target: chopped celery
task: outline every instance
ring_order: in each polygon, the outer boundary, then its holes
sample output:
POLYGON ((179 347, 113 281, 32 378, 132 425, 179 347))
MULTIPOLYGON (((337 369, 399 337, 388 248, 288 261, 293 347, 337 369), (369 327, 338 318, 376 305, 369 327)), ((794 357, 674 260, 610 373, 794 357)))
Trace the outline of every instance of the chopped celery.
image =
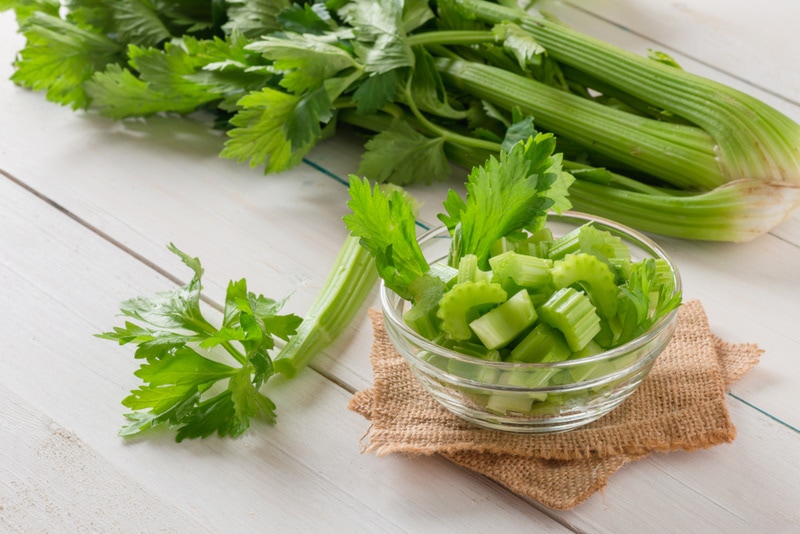
POLYGON ((595 308, 587 296, 571 287, 558 289, 538 310, 541 321, 559 330, 564 336, 571 350, 576 351, 583 349, 600 330, 600 319, 596 312, 595 308))
POLYGON ((485 272, 478 267, 478 258, 473 254, 467 254, 460 259, 457 272, 457 283, 470 282, 476 282, 482 280, 491 281, 492 274, 489 272, 485 272))
POLYGON ((486 350, 482 351, 473 345, 472 357, 476 358, 474 362, 453 359, 449 359, 447 365, 447 372, 458 377, 485 383, 493 383, 497 382, 499 371, 488 366, 482 365, 482 361, 502 361, 499 352, 495 350, 486 350))
POLYGON ((509 394, 494 394, 489 396, 486 403, 486 409, 491 412, 502 415, 509 413, 526 413, 530 412, 534 400, 545 400, 547 393, 521 393, 509 394))
POLYGON ((472 338, 472 332, 469 323, 480 315, 477 308, 482 306, 499 304, 507 300, 507 293, 500 285, 483 280, 476 282, 467 282, 456 285, 442 296, 437 313, 437 317, 442 320, 442 328, 452 339, 465 340, 472 338))
POLYGON ((608 265, 595 256, 584 253, 568 254, 561 260, 555 261, 551 272, 554 285, 558 288, 563 288, 577 284, 582 287, 602 318, 608 319, 616 313, 618 289, 615 278, 608 265))
POLYGON ((512 251, 508 251, 488 259, 492 270, 492 281, 501 284, 507 291, 519 288, 537 290, 549 288, 552 279, 551 274, 552 261, 512 251), (510 280, 514 284, 509 284, 510 280))
POLYGON ((404 321, 416 332, 427 339, 434 339, 440 332, 436 315, 440 299, 447 289, 446 282, 440 278, 426 274, 414 281, 409 287, 414 297, 414 304, 403 316, 404 321))
MULTIPOLYGON (((579 365, 570 367, 570 374, 573 381, 580 382, 603 376, 612 372, 616 369, 613 362, 604 361, 598 362, 589 362, 579 365)), ((586 347, 572 356, 572 359, 579 359, 603 352, 605 349, 595 342, 591 340, 586 347)))
POLYGON ((583 225, 572 230, 556 239, 550 244, 548 251, 548 258, 555 260, 561 259, 567 254, 581 252, 580 235, 582 230, 587 225, 583 225))
POLYGON ((561 333, 544 323, 540 323, 521 340, 511 351, 508 358, 509 361, 519 362, 536 363, 558 361, 568 358, 571 353, 570 349, 561 333))
POLYGON ((536 312, 527 291, 521 290, 503 303, 469 323, 471 329, 488 349, 495 349, 504 347, 534 323, 537 318, 536 312))

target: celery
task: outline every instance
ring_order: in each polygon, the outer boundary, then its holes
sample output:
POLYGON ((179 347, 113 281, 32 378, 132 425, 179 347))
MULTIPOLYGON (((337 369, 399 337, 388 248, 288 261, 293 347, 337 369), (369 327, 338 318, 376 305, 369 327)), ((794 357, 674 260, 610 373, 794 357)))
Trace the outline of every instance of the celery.
POLYGON ((446 290, 446 283, 438 277, 424 275, 413 283, 414 305, 403 314, 403 320, 415 331, 427 339, 432 339, 437 336, 440 330, 436 316, 439 301, 446 290))
POLYGON ((543 288, 549 288, 552 284, 552 278, 550 270, 553 261, 511 251, 509 251, 490 258, 489 262, 492 269, 492 281, 499 283, 509 290, 508 281, 512 282, 514 286, 533 290, 543 288))
POLYGON ((491 273, 481 270, 478 266, 478 258, 473 254, 469 254, 462 257, 459 262, 458 267, 457 283, 484 281, 491 281, 492 277, 491 273))
POLYGON ((500 304, 506 300, 508 294, 500 285, 483 280, 478 282, 466 282, 455 286, 443 295, 439 303, 439 308, 437 312, 437 317, 442 320, 442 329, 454 339, 461 340, 469 340, 473 335, 468 323, 479 315, 477 308, 483 306, 500 304))
MULTIPOLYGON (((249 17, 241 2, 149 2, 134 14, 107 0, 97 0, 89 8, 78 2, 0 2, 0 10, 15 7, 26 44, 15 60, 13 82, 46 93, 46 99, 75 108, 89 108, 114 119, 207 110, 229 134, 221 155, 278 173, 301 163, 313 146, 347 124, 372 131, 357 173, 374 180, 398 183, 428 183, 451 176, 450 161, 473 167, 534 134, 532 116, 541 133, 558 135, 563 147, 558 166, 575 175, 571 192, 574 208, 616 220, 642 230, 687 238, 742 241, 768 231, 800 208, 800 125, 764 103, 731 88, 684 71, 675 64, 633 54, 519 8, 513 1, 449 0, 410 3, 351 0, 318 3, 298 18, 299 3, 280 0, 267 17, 249 17)), ((510 236, 503 244, 495 233, 485 243, 469 242, 485 270, 486 251, 520 242, 510 236)), ((542 257, 546 252, 546 240, 522 245, 542 257)), ((389 280, 396 289, 409 281, 389 280)), ((503 200, 507 203, 519 197, 519 190, 503 200)), ((535 233, 538 222, 526 226, 535 233)))
POLYGON ((537 363, 565 360, 571 353, 566 341, 561 333, 544 323, 540 323, 521 340, 511 351, 507 360, 516 362, 537 363))
POLYGON ((551 272, 554 285, 558 288, 565 288, 577 284, 582 286, 601 317, 608 319, 616 313, 618 288, 616 284, 615 277, 608 266, 595 256, 587 253, 579 253, 577 254, 568 254, 561 260, 555 262, 551 272))
POLYGON ((527 291, 521 290, 503 303, 469 323, 469 327, 477 336, 487 349, 498 349, 507 345, 535 322, 537 315, 527 291))
POLYGON ((569 287, 557 290, 538 310, 541 321, 559 330, 564 336, 571 350, 578 351, 584 348, 600 330, 600 320, 592 303, 585 294, 569 287))
POLYGON ((353 236, 348 236, 338 255, 322 288, 311 305, 297 331, 275 357, 273 363, 275 370, 289 378, 293 377, 301 370, 325 347, 338 337, 352 320, 374 287, 378 277, 374 261, 368 251, 359 244, 359 240, 353 236))

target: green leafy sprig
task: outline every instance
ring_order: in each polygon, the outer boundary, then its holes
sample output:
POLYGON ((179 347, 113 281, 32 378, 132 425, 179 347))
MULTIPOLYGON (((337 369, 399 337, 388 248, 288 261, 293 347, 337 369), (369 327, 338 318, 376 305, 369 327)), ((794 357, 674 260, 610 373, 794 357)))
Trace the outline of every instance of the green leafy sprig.
POLYGON ((259 417, 270 423, 276 422, 275 403, 258 390, 274 373, 270 351, 275 348, 275 338, 287 340, 295 334, 302 320, 293 314, 279 315, 285 300, 277 301, 248 291, 246 280, 231 281, 227 287, 222 324, 218 328, 207 320, 200 308, 202 267, 199 261, 170 244, 170 249, 195 273, 191 281, 175 290, 127 300, 121 304, 121 314, 129 318, 123 326, 96 336, 123 344, 136 344, 135 358, 145 360, 135 373, 143 383, 121 402, 133 411, 125 415, 131 421, 119 433, 124 436, 133 436, 153 427, 164 425, 177 429, 176 440, 203 438, 215 433, 221 436, 239 437, 249 426, 251 418, 259 417))

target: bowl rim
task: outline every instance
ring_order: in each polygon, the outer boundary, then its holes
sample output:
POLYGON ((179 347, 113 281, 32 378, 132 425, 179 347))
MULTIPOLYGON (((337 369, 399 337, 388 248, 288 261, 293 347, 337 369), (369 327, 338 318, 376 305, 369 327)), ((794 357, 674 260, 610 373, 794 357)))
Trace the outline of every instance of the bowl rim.
MULTIPOLYGON (((405 300, 390 289, 380 280, 379 294, 382 310, 394 328, 400 330, 403 336, 424 350, 449 358, 500 370, 551 369, 561 369, 608 360, 635 351, 654 339, 675 320, 679 307, 662 317, 645 333, 621 345, 594 355, 576 359, 539 363, 493 361, 483 360, 448 349, 425 338, 409 327, 398 312, 399 307, 392 305, 392 300, 402 304, 405 300)), ((674 293, 682 291, 682 282, 678 268, 663 248, 652 239, 640 232, 613 220, 581 212, 566 210, 559 213, 549 212, 547 221, 574 223, 578 221, 599 223, 635 244, 667 262, 673 272, 674 286, 674 293)), ((447 231, 443 224, 425 231, 417 240, 421 245, 447 231)), ((414 361, 422 361, 417 354, 413 354, 414 361)))

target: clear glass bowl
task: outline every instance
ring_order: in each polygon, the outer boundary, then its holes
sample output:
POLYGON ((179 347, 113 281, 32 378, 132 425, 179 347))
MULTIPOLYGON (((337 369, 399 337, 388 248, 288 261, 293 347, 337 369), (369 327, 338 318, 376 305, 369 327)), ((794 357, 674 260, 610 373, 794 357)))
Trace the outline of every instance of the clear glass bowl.
MULTIPOLYGON (((657 357, 667 345, 676 327, 677 310, 660 319, 646 334, 623 345, 589 357, 549 363, 521 363, 485 361, 441 347, 419 335, 404 323, 402 316, 410 304, 381 283, 380 296, 387 332, 395 347, 427 390, 446 408, 460 417, 479 426, 499 430, 532 433, 544 433, 570 430, 598 419, 615 408, 636 389, 649 372, 657 357), (530 387, 531 382, 546 384, 538 387, 530 387)), ((663 250, 649 238, 625 226, 609 220, 574 212, 548 216, 548 226, 556 238, 589 221, 599 230, 605 230, 619 237, 630 248, 632 261, 649 257, 666 259, 674 272, 675 291, 680 291, 681 283, 677 268, 663 250)), ((451 238, 445 227, 429 230, 418 240, 429 262, 433 263, 447 256, 451 238)))

